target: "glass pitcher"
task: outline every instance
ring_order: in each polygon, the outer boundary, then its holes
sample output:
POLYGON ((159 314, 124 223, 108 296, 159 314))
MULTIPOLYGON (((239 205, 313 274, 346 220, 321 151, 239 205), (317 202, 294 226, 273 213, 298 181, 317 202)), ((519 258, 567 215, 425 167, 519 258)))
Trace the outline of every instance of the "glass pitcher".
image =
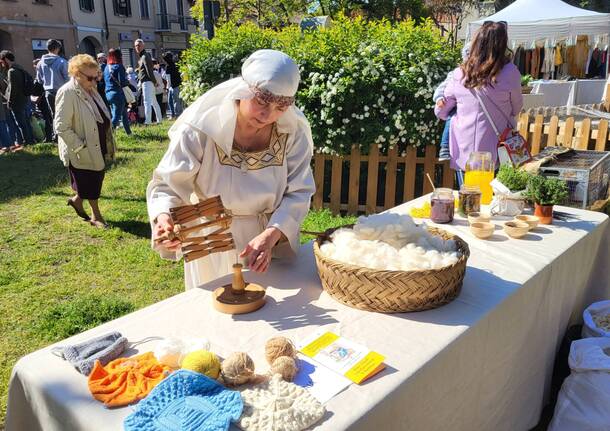
POLYGON ((489 152, 479 152, 477 151, 470 154, 466 164, 466 169, 464 179, 464 184, 468 186, 478 186, 480 189, 482 194, 481 199, 482 204, 487 205, 491 203, 493 195, 492 187, 490 183, 494 178, 495 165, 492 159, 492 154, 489 152))

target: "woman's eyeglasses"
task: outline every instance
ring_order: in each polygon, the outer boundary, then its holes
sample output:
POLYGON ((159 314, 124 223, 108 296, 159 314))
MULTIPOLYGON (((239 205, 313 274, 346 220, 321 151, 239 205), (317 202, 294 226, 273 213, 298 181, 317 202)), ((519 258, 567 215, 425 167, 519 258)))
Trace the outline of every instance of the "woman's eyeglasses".
POLYGON ((79 72, 82 76, 86 78, 89 82, 93 82, 97 80, 97 75, 92 77, 82 72, 79 72))

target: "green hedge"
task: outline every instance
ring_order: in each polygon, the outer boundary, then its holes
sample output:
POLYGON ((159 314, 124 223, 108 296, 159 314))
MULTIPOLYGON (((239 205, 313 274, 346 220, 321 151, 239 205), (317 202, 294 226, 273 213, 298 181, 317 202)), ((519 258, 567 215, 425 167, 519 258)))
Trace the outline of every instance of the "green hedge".
POLYGON ((440 137, 440 126, 433 113, 432 94, 436 86, 457 63, 460 53, 451 47, 429 20, 417 26, 411 20, 392 25, 385 21, 369 21, 340 18, 328 29, 302 32, 295 26, 278 31, 258 28, 255 24, 236 25, 229 23, 219 28, 214 39, 208 40, 198 35, 192 36, 192 46, 183 56, 181 68, 186 78, 181 91, 184 99, 189 103, 215 85, 239 74, 242 62, 255 50, 265 48, 278 49, 293 57, 298 63, 301 71, 301 83, 297 97, 297 104, 310 120, 316 148, 319 152, 347 154, 355 142, 366 153, 371 143, 379 143, 383 148, 391 144, 403 149, 407 145, 418 146, 437 142, 440 137))

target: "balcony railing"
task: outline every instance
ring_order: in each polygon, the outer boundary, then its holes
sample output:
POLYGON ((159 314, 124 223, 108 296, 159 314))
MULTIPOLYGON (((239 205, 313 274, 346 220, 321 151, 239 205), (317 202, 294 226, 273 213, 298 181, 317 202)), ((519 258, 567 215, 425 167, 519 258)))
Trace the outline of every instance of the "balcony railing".
POLYGON ((157 14, 155 22, 157 32, 158 31, 171 31, 172 29, 171 24, 178 24, 181 31, 187 31, 189 25, 197 25, 196 21, 193 17, 171 14, 157 14))

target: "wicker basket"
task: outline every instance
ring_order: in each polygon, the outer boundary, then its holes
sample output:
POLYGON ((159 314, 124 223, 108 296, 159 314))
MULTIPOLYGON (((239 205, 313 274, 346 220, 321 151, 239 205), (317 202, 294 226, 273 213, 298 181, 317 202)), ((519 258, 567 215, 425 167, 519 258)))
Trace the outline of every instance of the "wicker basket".
POLYGON ((362 310, 389 313, 420 311, 438 307, 451 301, 457 297, 461 290, 467 262, 470 253, 468 245, 459 237, 437 228, 427 228, 430 232, 443 238, 455 240, 461 256, 455 264, 436 270, 400 271, 378 270, 366 268, 344 263, 327 257, 320 252, 320 245, 329 240, 331 234, 338 228, 333 228, 318 236, 313 245, 314 254, 323 289, 336 300, 346 305, 362 310))

